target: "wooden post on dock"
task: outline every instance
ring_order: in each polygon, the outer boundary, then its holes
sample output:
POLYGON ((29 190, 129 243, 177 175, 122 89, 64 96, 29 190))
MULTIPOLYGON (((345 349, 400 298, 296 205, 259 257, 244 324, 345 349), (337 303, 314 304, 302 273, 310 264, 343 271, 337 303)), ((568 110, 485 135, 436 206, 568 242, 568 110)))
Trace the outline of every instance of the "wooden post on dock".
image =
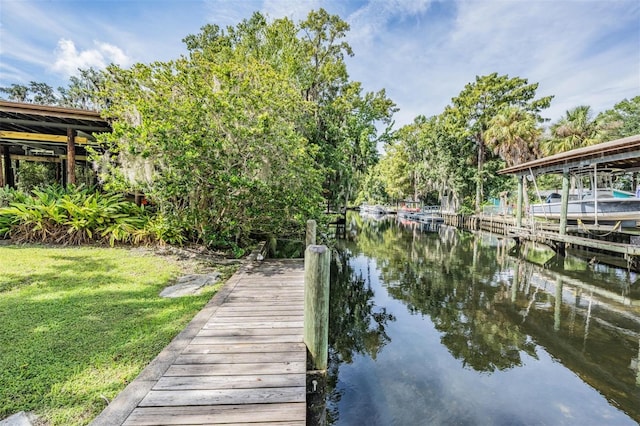
POLYGON ((305 270, 304 279, 305 287, 304 296, 305 300, 304 311, 304 340, 311 358, 312 368, 317 370, 326 371, 328 358, 329 281, 330 275, 330 259, 331 255, 329 249, 323 245, 309 245, 305 252, 305 270))
POLYGON ((563 173, 562 178, 561 208, 560 216, 560 220, 559 235, 566 235, 567 219, 568 210, 569 188, 570 179, 568 171, 563 173))
POLYGON ((306 232, 305 247, 316 244, 316 221, 311 219, 307 221, 306 228, 306 232))
POLYGON ((516 212, 516 225, 518 228, 522 228, 522 221, 523 199, 523 180, 526 178, 523 176, 519 176, 518 179, 517 199, 516 212))

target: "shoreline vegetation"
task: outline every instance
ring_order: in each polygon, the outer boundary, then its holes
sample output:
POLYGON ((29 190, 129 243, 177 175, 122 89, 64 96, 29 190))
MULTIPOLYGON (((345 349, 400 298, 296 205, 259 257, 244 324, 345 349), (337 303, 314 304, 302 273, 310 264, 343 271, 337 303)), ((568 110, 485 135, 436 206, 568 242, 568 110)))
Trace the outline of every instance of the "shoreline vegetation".
POLYGON ((38 416, 38 422, 49 425, 80 425, 89 423, 186 325, 237 269, 238 262, 210 259, 203 255, 177 253, 172 250, 160 250, 94 247, 65 247, 0 245, 0 376, 0 420, 20 411, 30 412, 38 416), (214 270, 220 272, 223 279, 198 295, 172 299, 159 297, 160 290, 174 282, 177 277, 188 272, 204 272, 214 270))

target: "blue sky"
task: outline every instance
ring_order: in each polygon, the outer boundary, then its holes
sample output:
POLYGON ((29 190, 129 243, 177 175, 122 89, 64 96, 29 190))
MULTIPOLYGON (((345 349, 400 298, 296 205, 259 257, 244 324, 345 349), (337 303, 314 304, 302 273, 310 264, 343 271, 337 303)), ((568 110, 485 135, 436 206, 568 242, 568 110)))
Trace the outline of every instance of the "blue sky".
POLYGON ((272 18, 287 16, 297 21, 303 19, 310 10, 322 7, 348 22, 352 26, 347 38, 356 56, 347 59, 351 80, 361 81, 366 91, 376 91, 383 88, 400 109, 395 118, 398 126, 410 123, 419 114, 429 116, 439 114, 462 89, 477 76, 496 72, 524 78, 539 83, 538 96, 556 95, 545 115, 556 121, 566 110, 582 104, 590 105, 596 113, 609 108, 623 99, 640 95, 640 1, 632 0, 341 0, 0 0, 0 86, 32 81, 45 82, 55 87, 67 85, 69 76, 79 67, 101 67, 111 62, 126 66, 136 63, 176 58, 185 51, 182 39, 189 34, 196 34, 204 24, 234 25, 257 9, 272 18))

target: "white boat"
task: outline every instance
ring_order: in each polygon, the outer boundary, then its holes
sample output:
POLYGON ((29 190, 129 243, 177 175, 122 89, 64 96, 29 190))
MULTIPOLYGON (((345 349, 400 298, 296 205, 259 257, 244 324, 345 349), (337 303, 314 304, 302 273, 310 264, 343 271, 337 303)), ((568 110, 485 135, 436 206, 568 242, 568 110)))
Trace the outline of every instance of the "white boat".
POLYGON ((388 214, 388 211, 383 207, 379 205, 374 205, 362 204, 360 207, 360 212, 363 213, 371 215, 376 215, 380 216, 388 214))
MULTIPOLYGON (((619 171, 609 169, 599 170, 594 169, 579 173, 574 173, 573 177, 576 188, 570 193, 567 208, 567 220, 587 222, 599 224, 615 224, 620 221, 623 226, 636 226, 636 222, 640 221, 640 187, 637 194, 613 188, 613 184, 619 171)), ((560 219, 561 204, 561 196, 557 193, 552 193, 546 198, 546 202, 531 205, 531 214, 536 217, 542 217, 550 219, 560 219)))
POLYGON ((444 220, 441 215, 440 210, 440 206, 426 206, 420 209, 406 209, 398 211, 398 217, 418 222, 425 223, 443 222, 444 220))
MULTIPOLYGON (((635 222, 640 221, 640 199, 631 193, 617 190, 605 189, 598 189, 596 196, 588 192, 581 197, 577 196, 570 196, 567 208, 567 220, 588 222, 609 223, 623 222, 623 226, 636 226, 635 222)), ((530 205, 532 216, 552 219, 560 219, 561 204, 559 194, 551 194, 545 203, 530 205)))

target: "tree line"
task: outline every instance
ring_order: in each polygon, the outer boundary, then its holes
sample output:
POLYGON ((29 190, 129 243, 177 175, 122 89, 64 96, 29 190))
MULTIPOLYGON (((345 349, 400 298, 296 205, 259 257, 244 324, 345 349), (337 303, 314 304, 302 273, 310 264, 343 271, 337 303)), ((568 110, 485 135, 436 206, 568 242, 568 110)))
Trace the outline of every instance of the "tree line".
POLYGON ((55 90, 42 82, 0 88, 9 100, 98 110, 112 124, 113 132, 97 136, 104 150, 94 156, 101 184, 107 191, 144 192, 157 210, 189 239, 213 246, 229 244, 241 245, 258 236, 286 234, 323 210, 355 204, 407 199, 435 201, 445 197, 459 209, 478 209, 483 199, 513 185, 509 178, 495 175, 500 168, 562 150, 640 132, 640 97, 623 101, 594 119, 589 107, 577 107, 545 132, 543 114, 553 97, 536 97, 537 83, 496 73, 480 77, 465 86, 438 117, 418 116, 413 123, 393 131, 393 115, 398 109, 383 89, 366 93, 359 82, 350 79, 344 58, 354 53, 345 39, 350 26, 339 17, 319 8, 297 23, 288 18, 269 20, 258 12, 234 26, 205 25, 198 33, 184 37, 187 53, 173 60, 123 68, 113 64, 103 70, 87 69, 71 79, 68 87, 55 90), (384 146, 384 155, 379 153, 378 146, 384 146))
MULTIPOLYGON (((393 134, 379 163, 371 169, 366 179, 368 183, 366 197, 372 199, 419 200, 436 203, 443 199, 455 210, 466 212, 480 212, 482 202, 488 197, 498 198, 500 193, 515 189, 515 180, 511 177, 497 175, 500 169, 569 150, 629 136, 640 134, 640 96, 620 101, 614 107, 595 116, 590 106, 582 105, 569 110, 557 121, 548 125, 542 114, 550 106, 552 96, 536 98, 537 83, 530 84, 526 79, 493 73, 485 76, 478 76, 457 95, 441 114, 427 118, 419 115, 410 125, 404 126, 393 134)), ((557 184, 552 177, 548 177, 550 187, 557 184)))

